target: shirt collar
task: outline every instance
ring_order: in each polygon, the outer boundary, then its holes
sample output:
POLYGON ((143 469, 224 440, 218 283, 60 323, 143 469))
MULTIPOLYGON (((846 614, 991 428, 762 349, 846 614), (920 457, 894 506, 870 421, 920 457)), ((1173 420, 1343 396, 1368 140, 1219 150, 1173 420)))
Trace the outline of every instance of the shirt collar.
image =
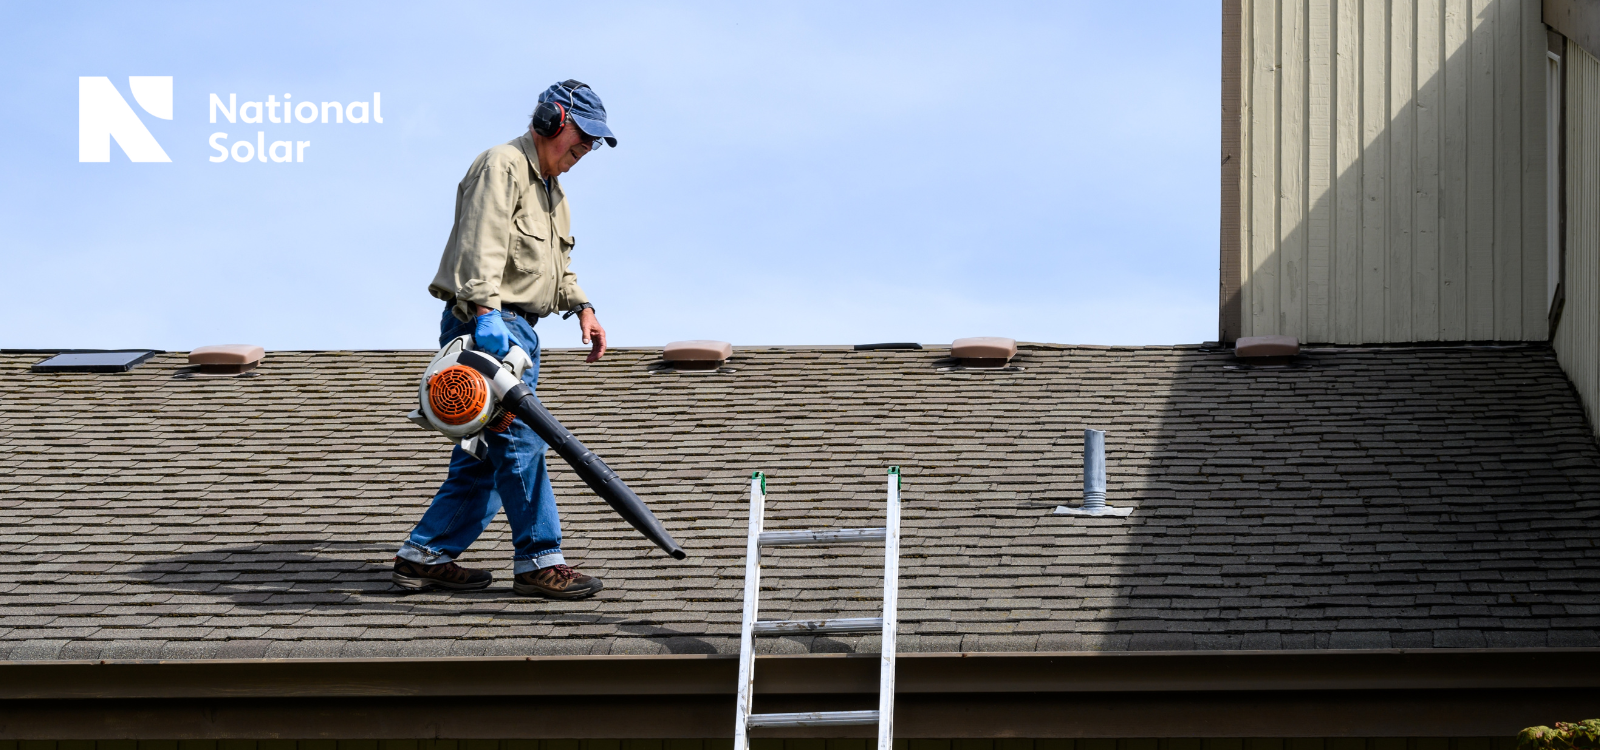
POLYGON ((532 135, 528 133, 524 133, 513 141, 525 155, 536 178, 543 180, 544 178, 539 167, 539 163, 538 156, 532 135))
MULTIPOLYGON (((525 133, 513 141, 526 156, 536 180, 542 181, 546 179, 540 170, 538 156, 532 134, 525 133)), ((546 187, 553 193, 560 190, 559 178, 550 178, 546 187)))

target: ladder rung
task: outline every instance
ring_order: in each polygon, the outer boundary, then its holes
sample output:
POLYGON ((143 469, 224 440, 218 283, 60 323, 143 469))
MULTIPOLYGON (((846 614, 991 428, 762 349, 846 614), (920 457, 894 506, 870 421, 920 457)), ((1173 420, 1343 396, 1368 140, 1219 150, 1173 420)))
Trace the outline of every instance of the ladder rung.
POLYGON ((865 725, 878 723, 880 713, 876 710, 856 711, 807 712, 785 713, 753 714, 749 716, 748 727, 789 727, 865 725))
POLYGON ((882 630, 884 620, 880 617, 872 618, 851 618, 775 621, 759 621, 754 624, 752 632, 756 634, 827 633, 877 632, 882 630))
POLYGON ((887 528, 865 528, 859 529, 776 531, 761 532, 758 537, 758 544, 765 546, 779 546, 866 543, 887 540, 887 528))

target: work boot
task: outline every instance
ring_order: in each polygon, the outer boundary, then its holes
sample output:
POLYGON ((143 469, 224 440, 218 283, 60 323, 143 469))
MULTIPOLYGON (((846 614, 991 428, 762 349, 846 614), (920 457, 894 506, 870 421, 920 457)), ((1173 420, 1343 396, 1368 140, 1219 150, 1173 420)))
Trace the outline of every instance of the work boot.
POLYGON ((578 599, 594 595, 603 589, 603 585, 600 579, 579 573, 570 567, 563 564, 515 575, 513 589, 516 594, 526 596, 540 596, 557 599, 578 599))
POLYGON ((494 578, 488 571, 465 568, 453 562, 433 565, 423 565, 396 556, 391 580, 399 587, 416 590, 427 590, 435 587, 453 590, 478 590, 487 588, 494 578))

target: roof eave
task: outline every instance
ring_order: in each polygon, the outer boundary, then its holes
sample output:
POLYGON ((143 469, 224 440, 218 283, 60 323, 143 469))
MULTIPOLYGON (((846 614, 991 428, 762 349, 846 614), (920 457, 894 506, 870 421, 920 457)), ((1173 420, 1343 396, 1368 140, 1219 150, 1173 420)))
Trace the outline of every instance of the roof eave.
MULTIPOLYGON (((0 661, 0 700, 225 697, 393 697, 433 694, 470 695, 540 695, 553 683, 568 695, 733 695, 738 661, 734 654, 315 659, 0 661)), ((909 653, 898 655, 897 693, 1155 692, 1282 690, 1351 690, 1600 687, 1600 648, 1450 649, 962 653, 909 653)), ((778 694, 873 693, 878 685, 876 654, 759 655, 757 691, 778 694)))
MULTIPOLYGON (((900 655, 897 679, 899 735, 908 737, 1279 736, 1494 736, 1576 713, 1600 700, 1600 648, 1569 649, 1455 649, 1354 651, 1217 651, 1086 653, 925 653, 900 655)), ((510 737, 656 738, 728 736, 738 660, 724 655, 275 660, 0 662, 0 739, 214 739, 286 736, 367 739, 510 737), (554 717, 573 710, 585 717, 582 728, 554 717), (541 712, 553 712, 550 725, 536 719, 541 712)), ((876 655, 829 654, 760 657, 757 693, 771 711, 847 707, 876 693, 876 655)))

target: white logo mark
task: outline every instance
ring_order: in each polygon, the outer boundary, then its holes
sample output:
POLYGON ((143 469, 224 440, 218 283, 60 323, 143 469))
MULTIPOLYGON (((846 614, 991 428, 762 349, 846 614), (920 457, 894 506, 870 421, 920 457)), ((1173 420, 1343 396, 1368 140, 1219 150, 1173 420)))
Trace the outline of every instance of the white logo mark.
MULTIPOLYGON (((80 132, 79 137, 79 162, 110 162, 110 142, 113 138, 132 162, 171 162, 169 158, 140 118, 113 85, 107 76, 79 77, 80 132)), ((140 107, 154 117, 170 121, 173 117, 173 78, 169 76, 129 76, 129 88, 140 107)))

